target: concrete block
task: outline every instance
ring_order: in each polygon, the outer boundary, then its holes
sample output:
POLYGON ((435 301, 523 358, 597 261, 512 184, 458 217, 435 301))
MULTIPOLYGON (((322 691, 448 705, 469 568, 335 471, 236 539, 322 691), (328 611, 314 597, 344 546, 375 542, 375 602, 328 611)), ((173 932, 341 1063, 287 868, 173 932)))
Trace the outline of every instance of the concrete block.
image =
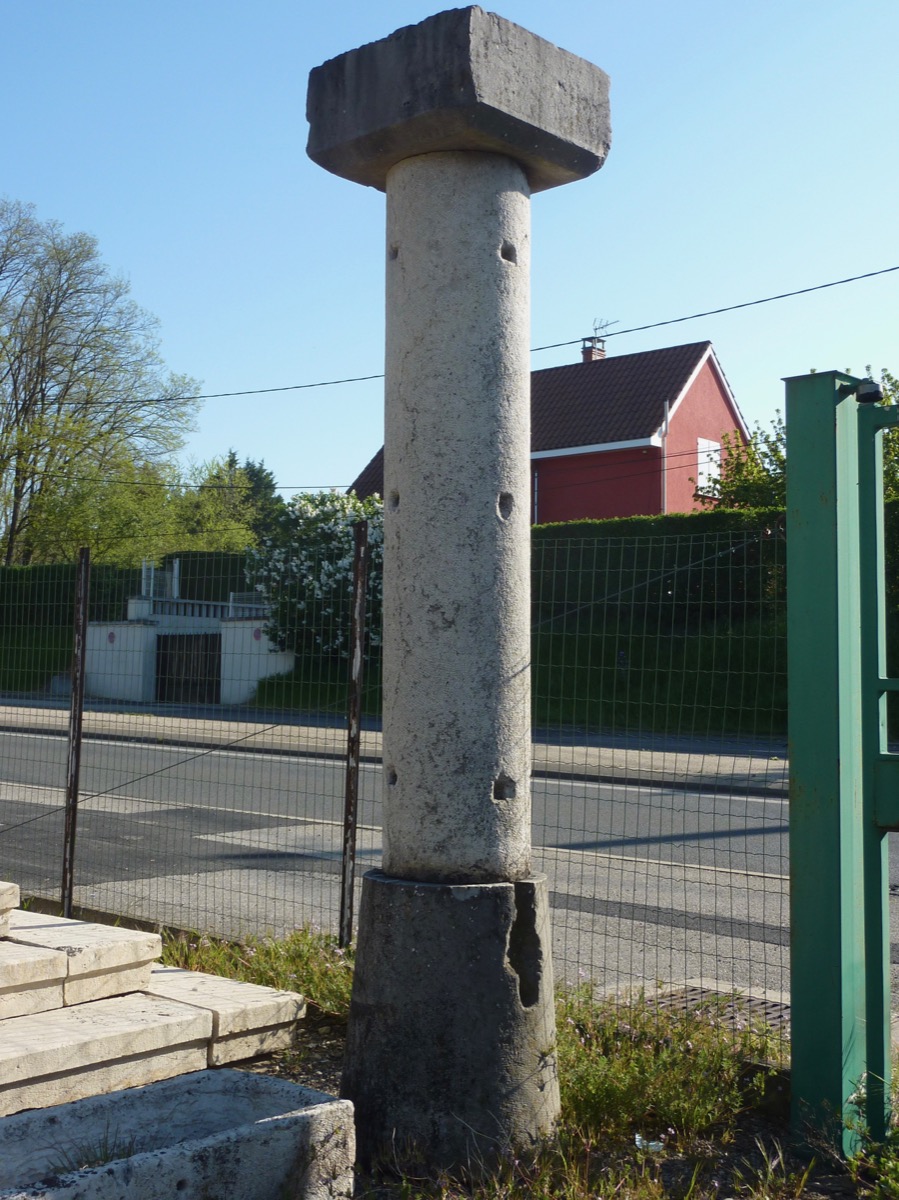
POLYGON ((131 969, 151 962, 161 955, 161 939, 159 935, 116 927, 49 916, 39 913, 16 910, 10 917, 10 939, 23 944, 59 950, 68 955, 68 977, 87 976, 118 969, 131 969))
POLYGON ((354 1129, 352 1105, 281 1080, 229 1070, 196 1074, 0 1121, 0 1199, 16 1200, 119 1200, 124 1194, 137 1200, 168 1200, 177 1195, 189 1200, 213 1196, 249 1200, 333 1200, 353 1194, 354 1129), (77 1171, 82 1161, 99 1164, 77 1171))
POLYGON ((594 65, 475 5, 443 12, 327 62, 311 72, 306 104, 310 129, 307 152, 322 167, 348 179, 385 190, 387 172, 398 162, 417 155, 451 150, 486 151, 514 159, 522 165, 534 192, 586 177, 602 167, 611 142, 607 75, 594 65))
POLYGON ((138 993, 35 1015, 17 1017, 0 1023, 0 1116, 35 1107, 46 1107, 116 1087, 129 1087, 205 1067, 212 1030, 212 1014, 186 1005, 138 993))
POLYGON ((67 956, 60 951, 22 945, 8 941, 0 941, 0 1020, 36 1013, 63 1007, 63 986, 68 970, 67 956))
POLYGON ((300 995, 211 975, 174 968, 157 966, 152 969, 148 990, 151 994, 202 1008, 212 1014, 213 1026, 209 1065, 216 1066, 287 1048, 292 1044, 296 1023, 305 1013, 305 1001, 300 995))
POLYGON ((437 885, 391 879, 378 871, 364 875, 351 1008, 341 1094, 355 1102, 359 1162, 367 1166, 383 1157, 402 1166, 425 1162, 434 1171, 466 1164, 487 1164, 509 1150, 531 1146, 550 1134, 558 1116, 559 1100, 546 880, 543 876, 513 884, 437 885))

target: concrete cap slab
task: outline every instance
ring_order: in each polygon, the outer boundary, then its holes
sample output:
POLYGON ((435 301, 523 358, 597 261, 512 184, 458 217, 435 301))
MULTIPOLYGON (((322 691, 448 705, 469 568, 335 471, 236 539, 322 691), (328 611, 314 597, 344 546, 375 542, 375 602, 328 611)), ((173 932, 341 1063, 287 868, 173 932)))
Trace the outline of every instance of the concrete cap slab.
POLYGON ((500 153, 521 163, 535 192, 587 177, 601 167, 610 147, 609 78, 600 68, 475 5, 443 12, 331 60, 311 71, 307 96, 307 117, 311 125, 306 153, 321 167, 353 181, 385 190, 388 170, 401 160, 426 153, 460 150, 500 153))

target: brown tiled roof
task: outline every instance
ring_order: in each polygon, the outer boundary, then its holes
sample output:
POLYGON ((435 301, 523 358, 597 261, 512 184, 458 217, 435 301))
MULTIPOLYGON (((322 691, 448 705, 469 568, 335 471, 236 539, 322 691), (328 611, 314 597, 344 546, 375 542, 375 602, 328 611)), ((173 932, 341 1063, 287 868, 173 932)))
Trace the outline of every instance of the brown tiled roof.
POLYGON ((375 494, 383 498, 384 454, 384 448, 381 447, 353 483, 348 490, 356 493, 359 498, 363 499, 375 494))
POLYGON ((602 444, 646 438, 658 432, 664 421, 666 400, 672 406, 710 345, 708 341, 534 371, 531 377, 532 452, 602 444))
MULTIPOLYGON (((673 405, 710 346, 709 341, 695 343, 533 371, 531 381, 532 452, 605 444, 647 438, 658 432, 664 421, 666 403, 673 405)), ((373 458, 350 487, 361 497, 374 493, 383 494, 383 447, 373 458)))

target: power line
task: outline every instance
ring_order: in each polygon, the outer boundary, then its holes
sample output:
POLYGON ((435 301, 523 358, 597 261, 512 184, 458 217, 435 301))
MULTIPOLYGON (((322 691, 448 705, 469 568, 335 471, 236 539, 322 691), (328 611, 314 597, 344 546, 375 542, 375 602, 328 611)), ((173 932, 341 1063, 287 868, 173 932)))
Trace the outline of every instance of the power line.
MULTIPOLYGON (((892 267, 870 272, 839 280, 782 293, 750 301, 734 304, 679 317, 603 334, 600 340, 616 336, 653 329, 754 306, 830 288, 861 280, 899 271, 899 265, 892 267)), ((563 347, 584 342, 584 337, 565 342, 533 348, 531 353, 545 350, 563 347)))
MULTIPOLYGON (((807 294, 899 271, 898 265, 816 285, 810 286, 749 301, 738 303, 603 334, 604 339, 663 327, 807 294)), ((221 398, 233 398, 321 388, 384 379, 384 373, 350 377, 274 387, 185 396, 148 398, 137 403, 144 404, 182 403, 221 398)), ((579 344, 588 339, 581 337, 576 339, 530 348, 532 353, 579 344)), ((126 401, 103 401, 89 406, 92 410, 115 406, 126 401)), ((83 407, 83 402, 65 401, 63 403, 80 403, 83 407)))

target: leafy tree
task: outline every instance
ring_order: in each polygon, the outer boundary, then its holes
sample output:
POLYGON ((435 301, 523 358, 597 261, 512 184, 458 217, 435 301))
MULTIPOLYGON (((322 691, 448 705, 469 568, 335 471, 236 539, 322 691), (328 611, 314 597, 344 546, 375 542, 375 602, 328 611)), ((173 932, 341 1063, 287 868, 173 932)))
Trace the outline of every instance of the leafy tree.
POLYGON ((288 510, 286 502, 277 490, 274 474, 266 468, 262 459, 257 463, 249 459, 245 459, 242 469, 249 483, 249 495, 254 511, 252 526, 256 542, 260 543, 264 540, 277 537, 288 518, 288 510))
MULTIPOLYGON (((885 431, 883 446, 884 480, 884 494, 886 500, 899 500, 899 431, 895 430, 885 431)), ((899 381, 888 370, 882 369, 880 381, 885 404, 894 405, 899 404, 899 381)))
POLYGON ((765 430, 757 423, 748 442, 744 443, 737 432, 723 435, 720 471, 716 477, 708 481, 696 495, 698 500, 707 507, 737 508, 768 508, 784 506, 786 480, 785 427, 781 414, 776 412, 770 431, 765 430))
POLYGON ((58 520, 67 495, 81 505, 78 479, 90 473, 84 466, 111 471, 116 463, 128 462, 137 470, 158 465, 179 448, 196 412, 196 381, 166 372, 159 356, 155 320, 130 300, 128 282, 111 274, 100 258, 96 240, 84 233, 66 234, 58 223, 38 221, 31 206, 0 199, 0 539, 0 554, 7 564, 32 561, 53 543, 53 535, 38 528, 42 512, 58 520))
POLYGON ((64 488, 42 488, 34 499, 29 524, 29 551, 34 562, 73 562, 80 547, 89 546, 93 562, 130 566, 138 565, 142 559, 158 559, 170 548, 176 538, 178 515, 176 504, 178 496, 175 470, 159 464, 137 462, 123 450, 96 461, 89 458, 79 463, 78 474, 69 476, 64 488))
POLYGON ((265 541, 258 550, 250 552, 247 571, 248 581, 273 608, 266 632, 275 643, 296 651, 345 656, 348 650, 352 597, 354 542, 353 524, 361 519, 368 519, 371 556, 368 587, 370 646, 380 645, 383 525, 381 500, 374 496, 361 501, 355 495, 335 492, 299 493, 286 504, 287 514, 278 535, 265 541))
POLYGON ((250 479, 232 451, 227 455, 190 468, 181 483, 179 496, 176 502, 177 518, 175 536, 178 549, 232 552, 241 551, 256 542, 255 526, 257 515, 250 479))

